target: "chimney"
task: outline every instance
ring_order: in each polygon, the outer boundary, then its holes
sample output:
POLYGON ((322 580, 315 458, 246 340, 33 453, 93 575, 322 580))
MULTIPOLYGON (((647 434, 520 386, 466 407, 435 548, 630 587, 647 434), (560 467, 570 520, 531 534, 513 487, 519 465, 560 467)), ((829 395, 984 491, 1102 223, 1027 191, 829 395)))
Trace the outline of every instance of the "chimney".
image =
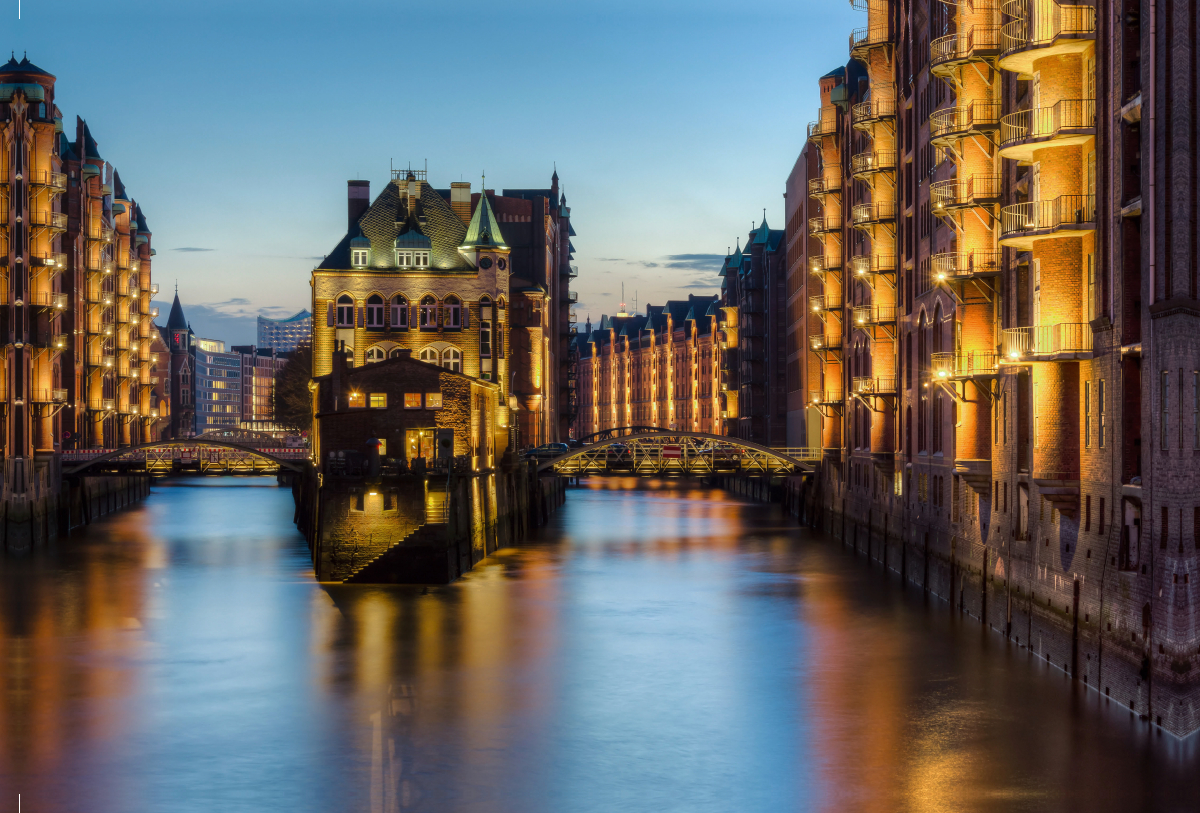
POLYGON ((450 204, 453 212, 465 223, 469 224, 471 217, 471 184, 468 182, 453 182, 451 185, 451 191, 450 204))
POLYGON ((361 180, 349 180, 348 185, 348 229, 353 230, 359 219, 369 207, 370 182, 361 180))

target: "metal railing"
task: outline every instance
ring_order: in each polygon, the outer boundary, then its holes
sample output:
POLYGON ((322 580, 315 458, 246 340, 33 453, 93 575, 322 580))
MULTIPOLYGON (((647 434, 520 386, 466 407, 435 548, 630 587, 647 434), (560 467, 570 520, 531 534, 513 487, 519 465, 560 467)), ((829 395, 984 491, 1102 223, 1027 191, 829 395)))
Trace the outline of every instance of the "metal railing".
POLYGON ((810 235, 814 235, 838 231, 841 229, 841 216, 825 215, 827 216, 814 217, 809 219, 809 231, 810 235))
POLYGON ((1078 352, 1088 352, 1092 350, 1093 333, 1090 323, 1060 323, 1056 324, 1003 329, 1002 353, 1007 360, 1016 360, 1031 356, 1078 352))
POLYGON ((930 265, 933 282, 943 282, 958 277, 970 277, 976 274, 987 273, 998 273, 1002 268, 1003 253, 995 251, 976 251, 972 252, 946 253, 932 255, 930 265))
POLYGON ((851 164, 852 175, 856 176, 883 171, 894 171, 897 165, 895 151, 872 151, 852 155, 851 164))
POLYGON ((853 308, 853 323, 857 325, 882 324, 892 323, 896 322, 896 307, 892 305, 868 305, 853 308))
POLYGON ((68 396, 66 388, 57 388, 55 389, 34 389, 32 396, 32 400, 36 403, 61 403, 66 402, 68 396))
POLYGON ((809 139, 813 138, 836 134, 837 120, 837 108, 831 105, 827 107, 822 107, 819 111, 817 120, 808 124, 807 129, 807 135, 809 139))
POLYGON ((817 334, 812 334, 809 336, 810 344, 810 349, 814 351, 833 351, 842 349, 842 337, 840 333, 835 335, 817 334))
POLYGON ((895 202, 891 201, 884 202, 858 204, 853 207, 851 214, 851 224, 857 226, 894 220, 896 216, 895 202))
POLYGON ((813 312, 822 312, 836 310, 840 310, 842 306, 839 297, 831 295, 818 295, 810 297, 810 307, 813 312))
POLYGON ((65 191, 67 183, 67 177, 64 173, 47 171, 32 171, 28 173, 28 179, 31 186, 43 186, 59 192, 65 191))
POLYGON ((1081 37, 1093 35, 1096 29, 1096 9, 1089 5, 1062 5, 1044 0, 1006 0, 1002 6, 1002 13, 1015 19, 1001 26, 1001 42, 1002 54, 1028 49, 1047 47, 1061 37, 1081 37))
POLYGON ((1024 233, 1053 230, 1066 225, 1093 223, 1095 215, 1095 195, 1063 195, 1050 200, 1026 202, 1003 207, 1001 237, 1018 236, 1024 233))
POLYGON ((934 378, 965 378, 988 375, 994 375, 997 369, 998 355, 995 351, 960 351, 931 353, 931 370, 934 378))
POLYGON ((89 409, 93 411, 102 411, 107 412, 115 410, 115 399, 89 399, 89 409))
POLYGON ((810 260, 810 273, 818 275, 841 268, 841 260, 840 251, 832 258, 827 255, 813 256, 810 260))
POLYGON ((86 262, 87 270, 91 272, 102 272, 106 274, 112 273, 113 269, 113 264, 111 260, 99 256, 95 258, 89 257, 86 262))
POLYGON ((90 229, 87 236, 89 240, 98 241, 104 243, 109 243, 113 242, 115 233, 113 227, 103 226, 98 227, 94 227, 90 229))
POLYGON ((970 104, 937 110, 930 115, 929 126, 931 140, 966 134, 995 130, 1000 124, 1002 105, 993 103, 971 102, 970 104))
POLYGON ((114 296, 112 292, 89 286, 87 294, 87 302, 94 304, 98 304, 109 305, 113 304, 114 296))
POLYGON ((1067 131, 1095 129, 1096 123, 1096 100, 1064 99, 1049 107, 1023 110, 1005 115, 1001 121, 1000 139, 1002 148, 1029 141, 1051 140, 1067 131))
POLYGON ((88 365, 96 367, 112 368, 115 363, 115 355, 113 351, 109 350, 103 351, 93 351, 88 354, 88 365))
POLYGON ((814 178, 809 180, 809 194, 813 196, 818 196, 832 193, 840 191, 842 187, 842 174, 839 167, 827 167, 820 177, 814 178))
POLYGON ((852 390, 858 394, 886 394, 898 392, 898 379, 894 376, 868 377, 853 377, 852 382, 852 390))
POLYGON ((934 69, 951 62, 959 62, 975 59, 984 59, 999 53, 1001 46, 1000 26, 972 26, 965 33, 959 32, 934 39, 930 44, 930 68, 934 69))
POLYGON ((850 37, 850 52, 853 57, 859 52, 890 42, 890 33, 888 25, 875 25, 852 30, 850 37))
POLYGON ((62 293, 44 292, 29 293, 25 298, 25 302, 39 307, 44 307, 56 309, 65 309, 68 303, 68 299, 67 294, 62 293))
POLYGON ((66 268, 67 260, 67 255, 64 253, 33 253, 32 258, 38 265, 60 269, 66 268))
POLYGON ((152 296, 157 295, 160 289, 159 284, 155 283, 151 283, 148 287, 148 293, 152 296))
POLYGON ((864 256, 858 256, 851 258, 851 270, 854 275, 862 277, 880 274, 894 274, 896 269, 896 260, 895 255, 875 254, 864 256))
POLYGON ((819 389, 809 390, 809 396, 810 403, 817 404, 834 404, 841 403, 845 400, 841 389, 835 389, 827 388, 823 390, 819 389))
POLYGON ((894 98, 870 99, 852 106, 851 115, 852 125, 856 127, 862 124, 881 120, 887 118, 894 118, 897 113, 897 104, 894 98))
POLYGON ((935 213, 948 209, 961 208, 999 200, 1001 195, 1002 179, 999 175, 973 175, 965 180, 952 179, 933 183, 930 187, 930 204, 935 213))

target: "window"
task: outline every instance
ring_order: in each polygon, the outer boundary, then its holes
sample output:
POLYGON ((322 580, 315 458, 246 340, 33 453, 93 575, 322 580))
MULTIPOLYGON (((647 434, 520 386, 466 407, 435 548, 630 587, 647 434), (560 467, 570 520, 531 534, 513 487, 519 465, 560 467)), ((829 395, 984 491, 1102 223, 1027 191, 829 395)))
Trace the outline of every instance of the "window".
POLYGON ((408 302, 403 295, 399 294, 393 296, 390 303, 391 307, 390 322, 393 329, 406 329, 408 325, 408 302))
POLYGON ((369 261, 369 249, 353 249, 351 253, 352 257, 351 256, 352 267, 359 268, 367 266, 369 261))
POLYGON ((460 302, 456 296, 448 296, 444 303, 444 317, 443 321, 444 325, 447 329, 457 329, 461 327, 461 307, 460 302))
POLYGON ((1097 399, 1098 421, 1098 445, 1101 449, 1105 447, 1106 426, 1105 425, 1105 383, 1104 379, 1099 379, 1097 383, 1097 399))
POLYGON ((384 302, 382 297, 376 293, 367 298, 366 311, 366 327, 381 330, 384 326, 384 302))
POLYGON ((1169 536, 1169 510, 1167 506, 1161 506, 1161 513, 1160 536, 1160 549, 1166 550, 1169 536))
POLYGON ((399 358, 404 357, 405 354, 403 348, 395 347, 390 351, 389 356, 391 358, 399 358))
POLYGON ((480 326, 480 339, 479 350, 482 357, 491 357, 491 321, 481 321, 480 326))
POLYGON ((367 362, 370 363, 379 362, 384 360, 386 356, 384 350, 376 345, 368 349, 366 355, 367 362))
POLYGON ((1200 371, 1193 371, 1193 449, 1200 449, 1200 371))
POLYGON ((456 372, 461 372, 461 352, 456 348, 451 347, 442 352, 442 359, 441 366, 456 372))
POLYGON ((1035 382, 1033 386, 1033 447, 1038 449, 1039 445, 1040 413, 1040 404, 1038 396, 1039 385, 1035 382))
POLYGON ((425 405, 427 409, 438 409, 442 408, 442 395, 439 391, 438 393, 425 393, 425 405))
POLYGON ((1169 373, 1165 370, 1161 372, 1160 381, 1160 407, 1161 411, 1160 444, 1163 451, 1168 448, 1169 399, 1169 373))
POLYGON ((350 392, 348 398, 350 408, 361 408, 365 407, 365 400, 362 392, 350 392))
POLYGON ((396 263, 399 268, 408 268, 413 266, 413 252, 410 250, 402 250, 398 249, 396 253, 396 263))
POLYGON ((422 398, 421 393, 405 393, 404 398, 404 407, 407 409, 420 409, 422 405, 422 398))
POLYGON ((424 268, 429 266, 430 254, 429 250, 418 250, 413 252, 413 264, 415 267, 424 268))
POLYGON ((1085 448, 1090 448, 1091 444, 1091 415, 1092 411, 1091 402, 1091 381, 1085 381, 1083 397, 1084 403, 1084 444, 1085 448))
POLYGON ((1087 256, 1086 269, 1086 300, 1084 304, 1084 312, 1087 321, 1091 321, 1095 318, 1096 298, 1096 272, 1094 260, 1094 255, 1089 253, 1087 256))
POLYGON ((419 357, 421 361, 436 365, 440 364, 440 353, 436 348, 430 347, 422 349, 419 357))
POLYGON ((342 294, 337 301, 337 319, 336 326, 342 328, 350 328, 354 327, 354 303, 352 298, 348 295, 342 294))
POLYGON ((369 393, 369 406, 373 409, 387 408, 387 393, 369 393))
POLYGON ((423 329, 436 329, 437 325, 437 300, 432 296, 428 295, 421 300, 420 307, 420 327, 423 329))

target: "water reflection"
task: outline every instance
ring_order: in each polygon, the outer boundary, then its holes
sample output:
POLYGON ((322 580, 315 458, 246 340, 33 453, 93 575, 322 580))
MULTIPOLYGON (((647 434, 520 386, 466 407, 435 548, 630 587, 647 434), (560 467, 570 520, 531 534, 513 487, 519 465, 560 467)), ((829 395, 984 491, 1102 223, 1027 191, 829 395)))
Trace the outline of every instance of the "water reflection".
POLYGON ((292 528, 290 495, 270 481, 204 479, 159 485, 149 501, 31 557, 0 562, 0 650, 7 668, 0 703, 0 800, 22 792, 25 810, 154 811, 781 811, 1191 810, 1197 789, 1195 746, 1151 733, 1121 710, 909 590, 830 541, 809 536, 776 511, 683 481, 600 480, 571 491, 567 504, 534 542, 502 552, 454 586, 425 588, 316 585, 302 541, 292 528))

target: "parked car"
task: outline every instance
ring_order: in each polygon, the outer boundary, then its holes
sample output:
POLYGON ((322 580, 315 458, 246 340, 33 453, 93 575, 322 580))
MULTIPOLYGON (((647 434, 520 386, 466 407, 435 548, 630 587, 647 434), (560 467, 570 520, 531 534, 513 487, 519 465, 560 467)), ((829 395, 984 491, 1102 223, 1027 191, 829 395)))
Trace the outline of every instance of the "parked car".
POLYGON ((526 451, 524 455, 527 459, 545 460, 549 460, 571 451, 569 447, 566 443, 549 443, 526 451))
POLYGON ((624 460, 630 459, 632 455, 630 449, 627 445, 619 443, 614 443, 605 447, 606 456, 609 461, 624 460))

